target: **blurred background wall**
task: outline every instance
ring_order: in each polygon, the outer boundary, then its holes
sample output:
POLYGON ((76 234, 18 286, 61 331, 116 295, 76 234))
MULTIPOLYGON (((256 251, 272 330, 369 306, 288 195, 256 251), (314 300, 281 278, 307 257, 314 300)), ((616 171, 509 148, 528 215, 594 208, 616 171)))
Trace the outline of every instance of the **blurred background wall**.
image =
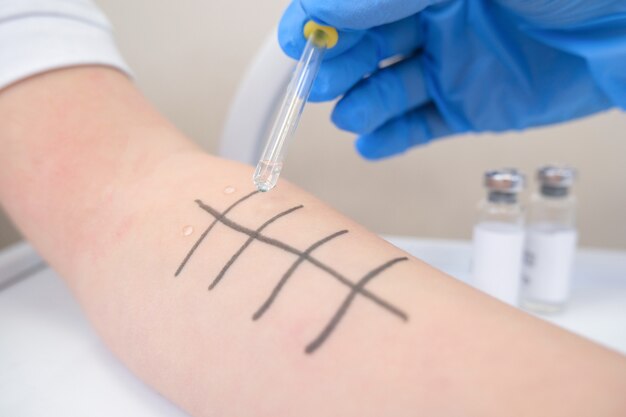
MULTIPOLYGON (((289 179, 375 231, 383 233, 442 238, 470 238, 477 200, 482 197, 481 176, 485 169, 507 166, 518 167, 530 177, 537 167, 548 162, 566 162, 578 168, 581 176, 575 189, 580 201, 579 218, 582 245, 626 249, 626 114, 614 111, 564 125, 502 135, 465 136, 450 140, 442 140, 394 159, 373 163, 360 159, 353 150, 353 135, 336 130, 329 121, 330 104, 308 106, 296 141, 291 148, 285 174, 289 179)), ((248 63, 278 20, 287 1, 283 0, 244 1, 224 0, 191 0, 163 1, 141 0, 97 0, 114 24, 119 47, 135 72, 137 83, 151 101, 183 131, 211 151, 215 151, 229 104, 248 63)), ((0 247, 19 238, 5 219, 0 219, 0 247)))

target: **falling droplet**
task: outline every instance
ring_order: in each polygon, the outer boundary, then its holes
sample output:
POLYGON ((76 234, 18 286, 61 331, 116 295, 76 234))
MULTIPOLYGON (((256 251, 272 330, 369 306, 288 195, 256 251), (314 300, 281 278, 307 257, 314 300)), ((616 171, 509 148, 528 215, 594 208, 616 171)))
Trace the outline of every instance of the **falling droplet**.
POLYGON ((182 233, 185 236, 190 236, 193 232, 194 231, 193 227, 188 225, 183 228, 182 233))
POLYGON ((228 186, 223 190, 224 194, 231 194, 235 192, 236 190, 235 188, 231 186, 228 186))

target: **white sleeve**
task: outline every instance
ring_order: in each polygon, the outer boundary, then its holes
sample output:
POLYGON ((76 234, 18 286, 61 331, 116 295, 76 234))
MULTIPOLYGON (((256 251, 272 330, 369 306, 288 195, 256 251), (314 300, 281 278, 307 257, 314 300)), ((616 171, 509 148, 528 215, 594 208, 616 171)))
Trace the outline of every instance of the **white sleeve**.
POLYGON ((95 64, 112 66, 130 75, 130 71, 117 49, 113 39, 111 27, 107 19, 91 0, 0 0, 0 89, 22 79, 48 70, 79 65, 95 64))

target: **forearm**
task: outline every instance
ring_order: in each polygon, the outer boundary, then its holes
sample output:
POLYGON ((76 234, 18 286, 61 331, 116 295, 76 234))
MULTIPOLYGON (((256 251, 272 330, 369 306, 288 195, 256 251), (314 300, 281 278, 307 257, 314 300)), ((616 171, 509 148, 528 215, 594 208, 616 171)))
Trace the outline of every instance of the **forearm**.
POLYGON ((0 116, 2 143, 0 158, 0 199, 25 234, 48 255, 49 261, 62 272, 69 267, 68 260, 76 259, 76 251, 90 250, 97 239, 92 233, 103 216, 115 221, 115 203, 124 199, 120 194, 128 192, 138 179, 149 175, 169 154, 196 148, 178 136, 170 125, 149 107, 124 76, 113 70, 96 67, 85 67, 46 73, 17 84, 0 92, 0 116), (57 259, 64 260, 58 265, 54 264, 57 259), (58 236, 64 236, 61 243, 58 236))
POLYGON ((123 76, 107 69, 87 68, 55 72, 32 79, 0 93, 0 136, 4 142, 0 165, 0 197, 17 224, 68 283, 108 345, 137 374, 194 415, 355 415, 527 415, 533 411, 548 415, 619 415, 626 406, 619 401, 626 379, 623 358, 483 296, 391 246, 283 180, 271 194, 252 194, 250 168, 205 155, 156 114, 123 76), (249 195, 227 213, 229 206, 249 195))

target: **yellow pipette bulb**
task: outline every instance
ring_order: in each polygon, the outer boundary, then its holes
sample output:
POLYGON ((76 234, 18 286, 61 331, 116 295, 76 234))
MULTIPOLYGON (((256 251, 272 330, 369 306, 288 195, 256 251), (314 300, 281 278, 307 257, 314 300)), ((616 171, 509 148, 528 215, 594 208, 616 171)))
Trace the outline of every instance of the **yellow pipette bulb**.
POLYGON ((327 49, 334 47, 338 40, 338 34, 334 28, 320 25, 310 20, 304 27, 303 32, 307 42, 299 61, 296 66, 272 128, 262 155, 253 176, 253 181, 257 189, 264 192, 272 189, 276 184, 283 167, 287 146, 294 135, 307 100, 310 94, 313 83, 317 75, 325 53, 327 49))

